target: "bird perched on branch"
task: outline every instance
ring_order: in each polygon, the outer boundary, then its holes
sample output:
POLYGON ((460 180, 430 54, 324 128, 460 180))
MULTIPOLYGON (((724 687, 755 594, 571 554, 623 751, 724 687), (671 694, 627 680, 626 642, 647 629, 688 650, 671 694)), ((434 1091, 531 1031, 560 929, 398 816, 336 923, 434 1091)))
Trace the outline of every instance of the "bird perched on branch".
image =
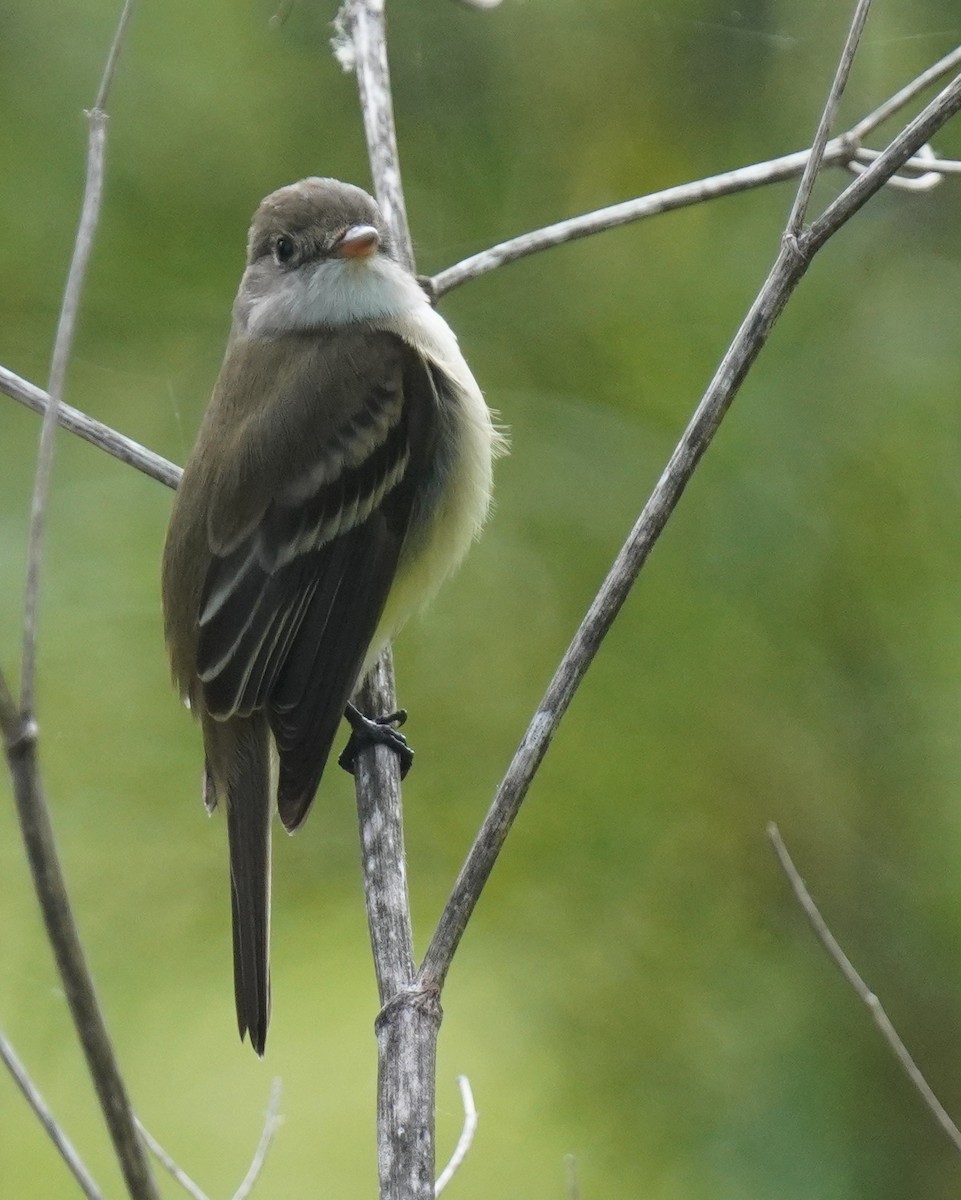
POLYGON ((348 704, 354 689, 408 616, 431 596, 464 555, 489 513, 492 460, 505 446, 451 330, 395 255, 382 213, 364 190, 332 179, 308 178, 268 195, 254 215, 225 358, 174 504, 164 552, 162 588, 166 639, 175 683, 201 725, 205 751, 204 799, 209 809, 225 806, 229 844, 236 1004, 240 1032, 263 1055, 270 1010, 269 947, 271 740, 279 758, 275 800, 283 826, 292 833, 307 815, 345 711, 357 736, 392 741, 400 754, 409 754, 390 717, 369 720, 348 704))

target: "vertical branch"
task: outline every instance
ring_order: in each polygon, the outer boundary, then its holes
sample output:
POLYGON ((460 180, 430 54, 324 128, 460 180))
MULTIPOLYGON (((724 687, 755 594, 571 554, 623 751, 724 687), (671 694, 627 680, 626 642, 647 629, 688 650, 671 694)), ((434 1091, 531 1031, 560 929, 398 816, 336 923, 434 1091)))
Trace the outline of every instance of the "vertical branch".
POLYGON ((376 198, 391 231, 395 250, 404 266, 413 271, 414 262, 400 172, 386 44, 385 0, 346 0, 337 20, 337 28, 350 39, 350 64, 356 71, 366 138, 376 198))
POLYGON ((39 774, 35 698, 38 614, 45 520, 52 471, 54 438, 82 289, 100 211, 104 175, 107 117, 105 108, 133 1, 125 2, 92 110, 88 111, 89 132, 85 187, 82 208, 55 338, 48 389, 50 397, 42 425, 31 509, 27 557, 20 709, 0 675, 0 726, 12 780, 18 817, 35 888, 68 1003, 128 1191, 133 1200, 156 1200, 157 1195, 125 1088, 101 1012, 72 913, 39 774))
MULTIPOLYGON (((397 756, 372 748, 358 757, 356 791, 362 843, 365 889, 374 960, 382 1004, 412 979, 414 972, 413 947, 406 879, 402 803, 397 756)), ((388 224, 398 255, 412 270, 413 257, 401 182, 386 50, 384 0, 346 0, 335 22, 335 51, 342 62, 356 71, 370 164, 377 198, 388 224)), ((388 648, 361 686, 359 700, 362 711, 383 714, 396 709, 392 656, 388 648)))
MULTIPOLYGON (((415 968, 406 873, 401 795, 395 754, 386 747, 376 746, 358 757, 355 771, 366 907, 381 1009, 376 1022, 378 1053, 378 1090, 377 1113, 378 1166, 382 1200, 428 1200, 433 1197, 436 1043, 442 1017, 438 990, 414 987, 415 968)), ((361 693, 361 705, 380 702, 375 699, 391 693, 391 659, 389 647, 369 676, 361 693)))
MULTIPOLYGON (((378 1168, 382 1200, 432 1200, 434 1193, 435 1085, 436 1043, 442 1017, 438 989, 417 987, 405 862, 402 799, 396 754, 376 746, 357 757, 356 788, 367 913, 381 1005, 376 1027, 378 1050, 378 1168)), ((413 271, 413 256, 402 188, 386 49, 385 0, 346 0, 337 18, 335 51, 342 63, 356 71, 375 193, 390 230, 397 258, 413 271)), ((396 707, 391 653, 387 650, 363 684, 358 701, 365 712, 388 713, 396 707)))
POLYGON ((30 517, 25 594, 20 709, 31 716, 34 710, 39 594, 46 511, 51 478, 56 424, 75 328, 80 299, 94 236, 99 220, 104 172, 107 116, 106 105, 123 39, 132 9, 133 0, 126 0, 117 28, 93 108, 88 111, 89 134, 85 187, 80 219, 56 332, 48 388, 51 401, 45 412, 41 430, 30 517))
MULTIPOLYGON (((368 922, 380 1003, 384 1005, 410 982, 415 972, 406 870, 400 782, 394 752, 386 747, 372 747, 373 752, 361 754, 357 760, 355 778, 368 922)), ((391 655, 389 647, 369 675, 362 692, 362 701, 374 704, 376 697, 393 696, 391 655)))

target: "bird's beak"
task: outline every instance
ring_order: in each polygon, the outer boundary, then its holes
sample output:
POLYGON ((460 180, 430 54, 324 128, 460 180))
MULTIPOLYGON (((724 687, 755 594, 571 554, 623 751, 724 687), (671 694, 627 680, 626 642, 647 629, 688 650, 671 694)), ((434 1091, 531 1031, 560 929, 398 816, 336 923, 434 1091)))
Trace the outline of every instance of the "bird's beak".
POLYGON ((356 225, 348 228, 335 242, 333 248, 333 253, 338 256, 349 259, 366 259, 375 253, 380 243, 380 236, 376 228, 370 225, 356 225))

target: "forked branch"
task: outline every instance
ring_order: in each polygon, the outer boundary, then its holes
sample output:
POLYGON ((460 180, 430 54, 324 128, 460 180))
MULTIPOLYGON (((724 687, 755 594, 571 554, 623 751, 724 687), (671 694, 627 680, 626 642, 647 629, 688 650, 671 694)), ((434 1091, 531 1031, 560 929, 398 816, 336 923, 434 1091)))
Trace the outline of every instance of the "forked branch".
MULTIPOLYGON (((446 904, 418 975, 423 986, 442 987, 456 948, 543 757, 572 698, 741 385, 767 339, 774 324, 817 251, 874 194, 961 108, 961 75, 955 79, 899 134, 879 158, 841 194, 809 228, 796 233, 792 228, 794 209, 786 227, 779 255, 632 530, 566 652, 516 752, 446 904)), ((845 71, 850 47, 859 37, 865 2, 860 0, 838 71, 845 71)), ((837 86, 833 86, 826 108, 837 102, 837 86)))

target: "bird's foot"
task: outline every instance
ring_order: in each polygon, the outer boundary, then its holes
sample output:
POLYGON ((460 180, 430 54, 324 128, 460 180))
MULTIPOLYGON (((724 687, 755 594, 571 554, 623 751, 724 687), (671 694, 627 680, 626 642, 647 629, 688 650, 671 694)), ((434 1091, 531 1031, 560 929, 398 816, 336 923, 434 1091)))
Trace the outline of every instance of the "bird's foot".
POLYGON ((406 722, 407 712, 402 709, 382 717, 370 718, 363 715, 352 703, 348 703, 344 714, 352 730, 349 740, 338 760, 339 765, 350 774, 355 774, 356 758, 359 753, 370 745, 382 744, 392 749, 399 757, 401 779, 405 777, 411 767, 414 755, 404 736, 395 728, 406 722))

